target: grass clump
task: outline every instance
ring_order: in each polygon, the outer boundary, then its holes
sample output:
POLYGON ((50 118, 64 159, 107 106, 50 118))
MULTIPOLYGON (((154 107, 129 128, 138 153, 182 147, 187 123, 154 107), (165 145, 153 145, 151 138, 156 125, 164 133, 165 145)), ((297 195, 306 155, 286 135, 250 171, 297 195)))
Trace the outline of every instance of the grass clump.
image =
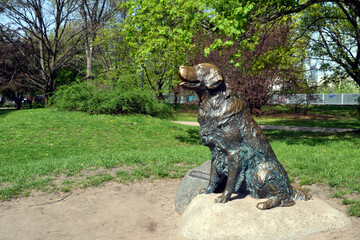
POLYGON ((158 101, 152 92, 147 90, 136 89, 130 88, 121 84, 117 84, 110 86, 99 87, 88 83, 89 82, 78 82, 70 85, 60 87, 55 96, 51 100, 51 105, 59 110, 78 111, 86 112, 90 113, 107 114, 132 113, 146 114, 151 116, 163 118, 172 118, 173 114, 170 106, 167 105, 158 101))

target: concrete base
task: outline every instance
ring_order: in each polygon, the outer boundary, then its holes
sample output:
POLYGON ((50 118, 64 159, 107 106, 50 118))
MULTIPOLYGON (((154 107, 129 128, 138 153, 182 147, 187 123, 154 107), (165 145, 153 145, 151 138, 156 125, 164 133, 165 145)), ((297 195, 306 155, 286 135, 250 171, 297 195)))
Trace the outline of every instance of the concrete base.
POLYGON ((297 201, 295 206, 289 207, 279 207, 268 210, 260 210, 256 208, 257 203, 262 201, 249 197, 233 199, 226 204, 213 203, 218 194, 210 194, 208 195, 199 195, 194 198, 183 213, 178 233, 181 236, 191 240, 224 240, 222 239, 233 240, 247 239, 256 240, 287 240, 303 238, 320 232, 324 232, 343 227, 350 224, 350 220, 345 214, 330 206, 325 202, 319 199, 315 199, 308 201, 297 201))

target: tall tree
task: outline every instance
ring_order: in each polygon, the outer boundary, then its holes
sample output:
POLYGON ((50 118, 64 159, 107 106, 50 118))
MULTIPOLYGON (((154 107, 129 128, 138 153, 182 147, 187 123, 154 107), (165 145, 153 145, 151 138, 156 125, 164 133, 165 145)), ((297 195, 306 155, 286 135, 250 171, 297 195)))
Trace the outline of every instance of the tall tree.
MULTIPOLYGON (((115 4, 110 0, 81 0, 80 7, 80 12, 82 19, 82 27, 84 39, 84 44, 86 56, 86 78, 91 81, 93 78, 93 59, 95 44, 95 40, 97 36, 98 32, 106 23, 106 21, 110 19, 115 10, 115 4)), ((119 6, 125 0, 121 0, 119 6)))
POLYGON ((159 99, 163 98, 164 89, 171 89, 171 86, 178 70, 178 66, 184 64, 187 60, 187 53, 193 47, 192 40, 196 28, 201 25, 201 18, 204 13, 204 5, 202 1, 196 1, 180 0, 176 1, 164 0, 130 0, 126 5, 128 12, 123 27, 127 43, 130 48, 134 50, 133 57, 138 70, 144 73, 144 78, 145 82, 150 88, 156 92, 159 99))
POLYGON ((310 42, 309 46, 311 51, 312 58, 321 63, 321 67, 325 70, 331 70, 333 80, 344 74, 350 76, 360 87, 360 26, 360 16, 356 15, 356 12, 351 9, 347 6, 341 3, 319 3, 309 7, 301 13, 302 29, 309 32, 308 37, 309 35, 310 42))
MULTIPOLYGON (((58 0, 54 1, 42 0, 14 0, 2 3, 4 12, 9 20, 9 27, 16 29, 16 33, 26 42, 28 42, 31 49, 29 55, 24 54, 25 57, 30 58, 33 63, 34 70, 27 73, 32 84, 42 89, 45 99, 46 105, 49 98, 53 93, 56 87, 56 72, 61 67, 78 51, 78 44, 81 38, 81 29, 71 20, 78 7, 77 1, 73 0, 58 0)), ((11 39, 7 39, 11 43, 11 39)))
POLYGON ((20 109, 22 106, 22 99, 25 94, 32 94, 37 90, 35 86, 29 84, 29 80, 28 73, 30 71, 31 63, 28 58, 24 57, 30 53, 28 44, 18 37, 16 33, 10 29, 5 29, 1 28, 0 31, 0 91, 3 93, 1 98, 5 97, 15 101, 17 105, 17 109, 20 109))
MULTIPOLYGON (((204 54, 209 54, 213 51, 218 51, 233 48, 226 61, 239 68, 238 72, 254 72, 253 68, 261 69, 260 65, 269 64, 276 59, 277 63, 281 61, 288 60, 293 52, 286 52, 284 48, 274 47, 263 56, 257 57, 254 50, 258 41, 264 41, 258 38, 262 31, 272 31, 270 26, 261 27, 259 19, 264 15, 265 3, 257 4, 257 1, 218 1, 202 0, 156 1, 142 0, 140 1, 130 1, 128 16, 125 23, 126 36, 129 44, 133 44, 135 51, 135 59, 145 73, 151 70, 151 74, 145 74, 149 86, 160 94, 164 84, 163 79, 170 79, 170 77, 162 78, 168 72, 167 68, 171 66, 172 72, 167 76, 175 75, 178 65, 184 64, 189 53, 195 46, 193 39, 196 33, 207 32, 213 36, 212 41, 204 50, 204 54), (253 55, 251 61, 244 56, 251 53, 253 55), (181 59, 181 55, 186 57, 181 59)), ((268 82, 264 77, 268 74, 264 74, 263 81, 268 82)), ((260 87, 262 85, 254 84, 254 86, 260 87)))
MULTIPOLYGON (((251 43, 257 45, 259 32, 253 34, 251 41, 243 38, 246 31, 246 26, 253 25, 261 25, 281 21, 282 18, 288 18, 300 13, 306 15, 299 20, 306 24, 305 29, 310 30, 317 33, 318 39, 314 41, 313 50, 318 47, 317 55, 324 54, 347 74, 360 86, 359 75, 359 61, 360 57, 358 53, 360 47, 359 34, 360 30, 359 26, 360 18, 360 0, 292 0, 288 1, 280 0, 261 0, 239 1, 232 0, 228 1, 206 1, 207 5, 212 17, 208 22, 208 28, 221 33, 221 36, 227 36, 228 38, 218 37, 207 50, 207 54, 211 50, 224 48, 233 45, 235 42, 240 40, 242 45, 246 45, 252 49, 251 43)), ((233 54, 237 66, 242 65, 241 58, 242 54, 239 52, 233 54)), ((299 38, 305 34, 301 32, 299 38)))
POLYGON ((313 33, 310 46, 313 54, 317 56, 332 62, 333 69, 335 74, 342 75, 345 73, 353 79, 356 84, 360 86, 360 78, 359 74, 360 68, 360 0, 311 0, 301 1, 295 0, 291 1, 271 0, 264 0, 260 2, 267 4, 267 8, 263 11, 260 20, 264 22, 276 21, 282 17, 300 13, 301 17, 300 19, 303 32, 299 35, 302 36, 307 31, 313 33))
MULTIPOLYGON (((304 72, 302 68, 302 63, 304 55, 299 53, 299 46, 292 46, 289 51, 293 32, 292 24, 289 22, 275 25, 265 25, 261 26, 261 33, 258 38, 258 43, 253 49, 249 49, 242 46, 240 41, 235 41, 233 45, 220 51, 212 51, 208 56, 204 56, 204 50, 212 44, 216 38, 216 34, 208 33, 195 40, 199 43, 197 49, 203 49, 196 53, 193 59, 193 64, 204 62, 210 62, 220 67, 224 74, 228 85, 234 94, 240 95, 246 102, 251 112, 260 113, 262 106, 268 102, 275 91, 279 91, 279 87, 283 88, 300 80, 304 72), (242 54, 237 60, 241 63, 241 67, 235 67, 231 60, 234 55, 238 55, 242 54)), ((249 40, 253 34, 259 30, 249 27, 243 38, 248 36, 249 40)), ((229 39, 227 36, 222 38, 229 39)))

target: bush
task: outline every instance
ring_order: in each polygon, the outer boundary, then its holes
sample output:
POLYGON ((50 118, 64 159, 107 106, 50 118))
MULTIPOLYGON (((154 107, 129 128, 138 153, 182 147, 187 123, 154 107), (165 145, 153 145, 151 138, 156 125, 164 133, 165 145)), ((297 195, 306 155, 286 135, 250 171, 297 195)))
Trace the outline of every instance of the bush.
POLYGON ((159 103, 154 95, 151 91, 138 89, 129 89, 125 86, 119 84, 112 86, 103 86, 101 87, 90 84, 86 82, 78 82, 67 86, 63 86, 58 89, 53 97, 50 101, 50 105, 60 110, 77 111, 81 111, 90 113, 109 114, 132 113, 137 113, 150 115, 155 117, 166 118, 170 118, 173 116, 171 108, 164 103, 159 103))

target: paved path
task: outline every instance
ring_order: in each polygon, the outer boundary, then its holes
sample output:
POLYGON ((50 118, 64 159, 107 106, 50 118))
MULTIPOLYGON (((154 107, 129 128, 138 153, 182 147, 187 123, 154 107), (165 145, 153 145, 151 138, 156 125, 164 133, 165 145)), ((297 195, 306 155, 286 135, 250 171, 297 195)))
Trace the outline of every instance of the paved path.
MULTIPOLYGON (((266 125, 261 125, 259 126, 263 129, 270 130, 280 130, 295 131, 314 132, 323 132, 334 133, 351 132, 360 131, 360 129, 346 128, 340 128, 320 127, 306 127, 290 126, 286 126, 266 125)), ((199 123, 197 122, 177 121, 173 121, 176 123, 192 126, 199 126, 199 123)))

